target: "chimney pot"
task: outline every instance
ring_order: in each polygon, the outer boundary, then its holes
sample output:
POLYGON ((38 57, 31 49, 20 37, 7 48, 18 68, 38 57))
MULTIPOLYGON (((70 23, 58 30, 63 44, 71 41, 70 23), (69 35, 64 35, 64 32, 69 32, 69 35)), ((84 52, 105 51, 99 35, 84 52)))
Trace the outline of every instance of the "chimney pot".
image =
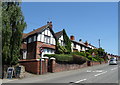
POLYGON ((88 46, 88 41, 85 42, 86 46, 88 46))
POLYGON ((50 21, 47 21, 47 25, 49 22, 50 21))
POLYGON ((49 21, 46 23, 50 26, 48 27, 52 29, 53 25, 52 26, 52 21, 49 22, 49 21))
POLYGON ((70 40, 75 40, 75 38, 72 34, 70 37, 70 40))
POLYGON ((79 42, 83 41, 81 40, 83 39, 79 39, 79 42))

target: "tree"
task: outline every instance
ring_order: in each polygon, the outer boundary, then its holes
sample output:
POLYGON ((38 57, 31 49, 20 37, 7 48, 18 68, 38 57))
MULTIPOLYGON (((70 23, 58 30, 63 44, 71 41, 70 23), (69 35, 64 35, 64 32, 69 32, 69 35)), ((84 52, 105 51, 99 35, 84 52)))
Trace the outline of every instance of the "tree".
POLYGON ((11 65, 17 64, 18 59, 20 56, 20 48, 22 39, 22 35, 23 31, 24 30, 26 26, 26 22, 24 20, 24 15, 23 17, 20 5, 20 2, 3 2, 2 5, 2 60, 3 64, 10 65, 11 65))

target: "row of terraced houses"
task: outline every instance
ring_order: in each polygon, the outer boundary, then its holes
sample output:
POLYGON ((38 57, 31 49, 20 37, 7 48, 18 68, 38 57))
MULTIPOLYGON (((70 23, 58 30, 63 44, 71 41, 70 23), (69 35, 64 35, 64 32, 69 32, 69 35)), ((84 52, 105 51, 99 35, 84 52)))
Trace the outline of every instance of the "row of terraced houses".
MULTIPOLYGON (((41 57, 44 57, 44 54, 53 54, 55 53, 56 45, 55 47, 56 43, 56 39, 58 40, 60 45, 63 46, 64 46, 63 31, 57 32, 55 33, 52 28, 53 26, 51 21, 49 22, 47 22, 47 24, 43 26, 28 33, 23 33, 23 35, 22 40, 23 38, 21 49, 21 55, 22 53, 21 59, 37 59, 41 57), (42 48, 42 52, 40 52, 41 50, 42 48)), ((70 37, 71 42, 71 46, 72 52, 77 51, 85 51, 91 49, 96 49, 96 47, 90 44, 86 41, 87 42, 83 42, 81 38, 79 41, 75 41, 75 38, 72 34, 70 37)))

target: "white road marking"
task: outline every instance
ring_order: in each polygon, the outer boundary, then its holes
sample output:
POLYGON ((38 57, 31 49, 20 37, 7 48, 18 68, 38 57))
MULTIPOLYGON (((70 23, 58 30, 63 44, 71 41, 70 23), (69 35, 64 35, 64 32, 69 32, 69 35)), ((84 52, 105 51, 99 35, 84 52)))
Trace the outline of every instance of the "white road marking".
POLYGON ((103 72, 103 70, 94 70, 96 71, 87 70, 87 72, 103 72))
POLYGON ((103 72, 103 70, 96 70, 96 72, 103 72))
POLYGON ((112 70, 118 69, 116 68, 118 67, 111 69, 112 70))
POLYGON ((98 76, 103 74, 107 72, 108 71, 106 71, 95 75, 93 76, 98 76))
POLYGON ((87 70, 87 72, 93 72, 91 70, 87 70))
POLYGON ((79 83, 88 79, 83 79, 78 81, 74 82, 76 83, 79 83))

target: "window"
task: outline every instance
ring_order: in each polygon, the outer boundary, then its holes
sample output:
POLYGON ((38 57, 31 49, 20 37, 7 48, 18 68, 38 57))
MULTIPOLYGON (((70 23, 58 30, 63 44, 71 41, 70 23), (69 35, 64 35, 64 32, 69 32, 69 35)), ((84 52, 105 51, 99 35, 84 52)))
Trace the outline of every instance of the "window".
POLYGON ((50 44, 50 37, 45 35, 44 36, 44 42, 48 44, 50 44))
POLYGON ((34 36, 34 41, 36 41, 36 36, 34 36))
POLYGON ((49 49, 47 49, 47 53, 49 53, 49 49))
POLYGON ((76 49, 76 44, 75 43, 73 44, 76 49))
POLYGON ((61 46, 64 46, 64 42, 65 41, 61 40, 61 46))
POLYGON ((28 41, 28 43, 31 43, 31 38, 29 38, 28 41))

